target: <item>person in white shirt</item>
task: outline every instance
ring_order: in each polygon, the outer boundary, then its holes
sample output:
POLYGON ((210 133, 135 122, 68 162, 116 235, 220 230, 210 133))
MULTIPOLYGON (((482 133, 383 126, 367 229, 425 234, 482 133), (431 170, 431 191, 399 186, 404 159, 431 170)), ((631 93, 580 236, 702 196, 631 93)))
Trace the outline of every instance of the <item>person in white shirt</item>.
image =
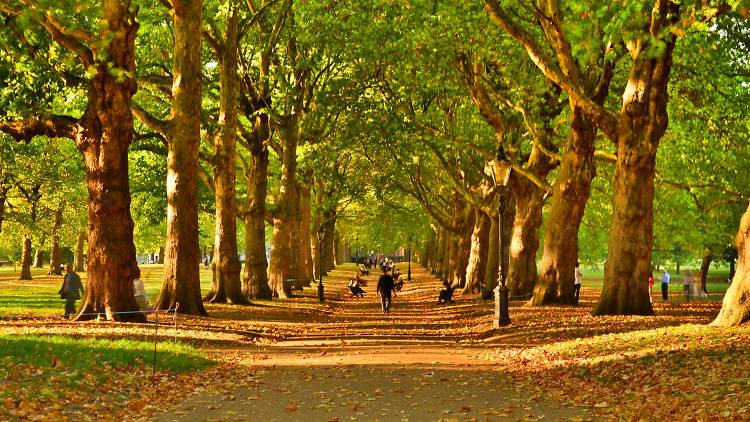
POLYGON ((580 268, 580 264, 578 261, 575 266, 574 283, 573 291, 574 299, 574 303, 577 305, 579 302, 580 291, 582 280, 582 273, 580 268))
POLYGON ((140 278, 140 270, 137 270, 136 277, 133 281, 133 286, 134 296, 140 310, 144 311, 148 308, 148 304, 146 299, 146 295, 144 282, 140 278))

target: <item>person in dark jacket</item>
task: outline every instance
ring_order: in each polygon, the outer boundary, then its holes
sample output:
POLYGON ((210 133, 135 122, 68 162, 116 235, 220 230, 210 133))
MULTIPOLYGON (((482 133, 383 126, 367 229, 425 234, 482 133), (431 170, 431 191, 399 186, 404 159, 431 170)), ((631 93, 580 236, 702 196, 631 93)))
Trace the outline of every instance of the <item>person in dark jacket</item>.
POLYGON ((388 274, 388 269, 385 267, 383 267, 383 273, 380 277, 378 281, 377 288, 378 295, 380 296, 383 313, 388 313, 390 308, 391 302, 391 295, 394 288, 394 281, 391 275, 388 274))
POLYGON ((73 271, 74 268, 72 263, 68 263, 66 267, 66 272, 63 284, 59 292, 61 296, 61 298, 66 300, 65 312, 64 317, 67 319, 70 315, 74 315, 76 312, 75 302, 80 299, 83 292, 83 287, 79 275, 73 271))

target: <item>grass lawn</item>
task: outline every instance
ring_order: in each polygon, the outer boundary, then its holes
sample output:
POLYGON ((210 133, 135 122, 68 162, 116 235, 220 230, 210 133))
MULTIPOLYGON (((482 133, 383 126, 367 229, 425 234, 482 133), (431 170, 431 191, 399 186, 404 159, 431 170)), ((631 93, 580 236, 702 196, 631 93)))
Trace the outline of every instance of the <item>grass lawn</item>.
MULTIPOLYGON (((709 271, 707 286, 707 300, 716 300, 721 301, 731 283, 726 282, 729 273, 727 269, 721 268, 709 271)), ((597 289, 601 289, 603 285, 604 273, 603 266, 596 269, 584 266, 582 270, 583 276, 583 287, 587 287, 597 289)), ((671 280, 669 289, 670 295, 682 295, 684 275, 687 269, 683 268, 680 274, 670 273, 671 280)), ((660 280, 663 273, 659 271, 654 273, 655 281, 653 294, 655 298, 660 297, 661 293, 660 280)), ((697 282, 699 273, 697 269, 691 269, 697 282)))
MULTIPOLYGON (((63 276, 47 276, 47 269, 32 268, 33 281, 18 280, 19 271, 14 271, 13 267, 0 267, 0 316, 47 316, 62 315, 64 308, 64 301, 60 299, 58 292, 63 282, 63 276)), ((145 285, 149 303, 153 304, 157 300, 163 281, 163 265, 157 264, 139 265, 141 272, 141 277, 145 285)), ((202 294, 206 294, 210 290, 211 276, 211 271, 206 269, 201 265, 200 273, 202 294)), ((80 274, 85 288, 86 278, 86 272, 80 274)), ((76 304, 80 305, 80 301, 76 304)))

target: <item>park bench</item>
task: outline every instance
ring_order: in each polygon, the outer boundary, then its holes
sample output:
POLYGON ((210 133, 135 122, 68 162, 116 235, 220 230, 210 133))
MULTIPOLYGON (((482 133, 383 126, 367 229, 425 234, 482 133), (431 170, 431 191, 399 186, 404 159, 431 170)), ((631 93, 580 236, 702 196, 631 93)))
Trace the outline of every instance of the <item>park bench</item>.
POLYGON ((304 287, 309 287, 311 284, 310 280, 302 279, 288 278, 284 280, 284 286, 292 290, 303 290, 304 287))

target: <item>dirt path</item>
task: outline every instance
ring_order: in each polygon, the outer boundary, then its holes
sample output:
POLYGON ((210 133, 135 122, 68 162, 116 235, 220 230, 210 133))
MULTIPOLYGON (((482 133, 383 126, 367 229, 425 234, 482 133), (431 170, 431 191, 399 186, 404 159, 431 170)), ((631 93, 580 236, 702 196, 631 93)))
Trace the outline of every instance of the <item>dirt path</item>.
POLYGON ((211 354, 218 356, 230 354, 236 356, 241 376, 234 375, 237 382, 217 384, 217 389, 200 389, 175 407, 155 417, 156 421, 345 421, 409 421, 592 420, 587 410, 545 400, 538 392, 517 387, 507 375, 495 369, 485 357, 491 348, 482 341, 493 333, 486 323, 477 324, 478 319, 486 321, 488 313, 487 306, 477 306, 475 301, 447 306, 437 304, 438 281, 423 270, 415 269, 413 278, 395 298, 391 312, 383 316, 375 290, 376 276, 368 277, 365 298, 353 298, 345 287, 351 272, 334 271, 326 281, 326 305, 322 316, 311 318, 304 330, 274 341, 247 347, 205 349, 211 354))

